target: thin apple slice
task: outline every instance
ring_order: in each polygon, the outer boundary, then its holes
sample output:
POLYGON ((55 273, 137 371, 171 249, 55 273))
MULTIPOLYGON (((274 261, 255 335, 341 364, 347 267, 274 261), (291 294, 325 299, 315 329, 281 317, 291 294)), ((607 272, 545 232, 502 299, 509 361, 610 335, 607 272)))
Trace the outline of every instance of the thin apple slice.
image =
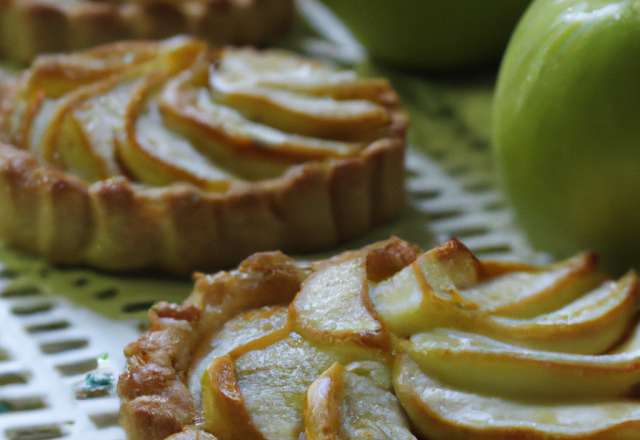
POLYGON ((120 166, 117 164, 116 153, 117 138, 122 137, 125 130, 125 112, 130 105, 136 91, 145 79, 138 79, 117 84, 119 81, 107 81, 78 97, 78 104, 70 103, 68 110, 59 122, 56 134, 50 141, 52 154, 57 156, 61 167, 92 182, 121 174, 120 166))
POLYGON ((481 326, 479 333, 492 337, 500 335, 498 339, 535 349, 582 354, 599 354, 610 348, 624 336, 630 328, 637 310, 639 292, 638 291, 638 276, 632 271, 617 281, 609 281, 559 310, 527 320, 520 320, 498 317, 491 317, 481 326))
POLYGON ((305 435, 307 440, 373 439, 403 440, 416 439, 409 430, 409 423, 397 399, 390 391, 379 388, 371 379, 349 372, 341 365, 336 363, 311 384, 307 392, 304 403, 304 417, 305 435))
POLYGON ((535 266, 525 267, 521 264, 515 265, 503 262, 482 262, 482 272, 499 272, 500 276, 482 282, 472 287, 458 291, 460 295, 465 301, 477 303, 482 309, 498 315, 516 318, 529 318, 555 310, 572 301, 605 281, 606 275, 598 270, 595 254, 585 253, 560 263, 540 268, 535 266))
POLYGON ((393 333, 404 336, 431 330, 438 327, 447 327, 480 334, 502 341, 535 349, 585 354, 595 354, 603 352, 620 339, 629 328, 638 300, 638 278, 632 271, 618 282, 607 282, 570 304, 554 312, 527 320, 522 320, 492 316, 489 312, 479 309, 477 305, 463 300, 458 293, 452 281, 450 290, 443 281, 448 277, 440 275, 435 277, 435 289, 428 280, 432 272, 424 272, 423 267, 431 268, 424 264, 426 254, 392 277, 374 286, 370 293, 373 304, 393 333))
POLYGON ((148 76, 145 82, 136 92, 137 96, 130 104, 126 111, 126 138, 118 144, 118 153, 127 169, 140 181, 158 185, 167 185, 177 181, 186 181, 208 190, 222 192, 227 190, 233 177, 227 172, 218 167, 193 147, 189 140, 167 129, 163 124, 162 118, 155 103, 147 102, 145 111, 141 109, 145 95, 167 77, 163 74, 148 76))
POLYGON ((199 145, 202 150, 222 160, 229 157, 264 157, 267 152, 271 156, 275 156, 275 160, 294 162, 304 160, 351 156, 361 150, 367 144, 360 142, 347 142, 319 139, 284 132, 263 124, 254 122, 246 118, 238 111, 215 102, 206 87, 201 84, 201 74, 197 72, 186 72, 165 86, 160 99, 160 109, 171 124, 171 128, 184 133, 190 133, 197 139, 201 140, 199 145))
POLYGON ((256 87, 224 93, 213 92, 214 99, 221 104, 234 108, 250 120, 264 124, 285 132, 311 137, 353 142, 370 142, 383 136, 391 119, 386 108, 366 100, 336 100, 330 97, 318 97, 290 91, 256 87))
POLYGON ((268 440, 297 440, 304 429, 302 423, 304 398, 308 388, 319 376, 336 362, 346 365, 355 361, 370 361, 386 364, 386 354, 377 350, 367 349, 348 344, 325 345, 309 342, 296 333, 288 333, 286 328, 234 349, 228 356, 232 363, 232 368, 225 367, 224 374, 220 375, 217 357, 202 378, 204 415, 207 423, 207 430, 221 439, 254 438, 259 437, 246 437, 230 431, 237 424, 229 421, 233 414, 250 414, 250 422, 243 421, 242 429, 250 423, 253 429, 268 440))
POLYGON ((235 370, 230 356, 226 355, 214 359, 210 364, 204 374, 202 381, 202 401, 205 420, 204 429, 215 434, 219 440, 234 440, 238 439, 249 440, 265 440, 265 438, 259 431, 253 422, 250 414, 247 409, 243 395, 237 383, 235 370))
POLYGON ((227 93, 259 87, 292 91, 317 96, 325 96, 340 100, 363 99, 385 105, 398 103, 398 99, 391 89, 388 81, 384 79, 367 79, 359 78, 354 71, 340 70, 321 62, 301 57, 292 57, 285 52, 272 50, 267 53, 259 53, 251 49, 226 49, 223 54, 216 68, 210 71, 209 82, 212 88, 227 93))
POLYGON ((368 292, 366 261, 364 257, 347 259, 337 264, 328 264, 321 267, 305 281, 301 290, 291 304, 289 315, 295 330, 308 339, 333 343, 350 341, 356 344, 380 348, 387 350, 391 348, 391 339, 382 322, 380 317, 373 307, 368 292))
POLYGON ((42 56, 37 59, 30 70, 29 78, 23 93, 29 94, 38 91, 44 91, 47 99, 55 99, 80 87, 120 74, 146 66, 146 73, 159 68, 163 68, 169 72, 178 72, 194 62, 205 50, 206 46, 204 42, 188 37, 180 36, 165 40, 159 44, 154 44, 147 41, 126 41, 98 47, 86 51, 64 55, 42 56))
POLYGON ((233 350, 252 341, 259 339, 277 330, 284 328, 287 318, 287 306, 267 306, 258 309, 254 309, 240 314, 226 322, 222 328, 215 328, 209 338, 209 344, 204 341, 200 344, 199 352, 194 355, 193 367, 189 370, 188 386, 197 408, 201 405, 202 397, 202 390, 201 381, 204 373, 213 359, 227 354, 233 350))
POLYGON ((464 303, 457 290, 477 285, 481 267, 480 263, 468 248, 454 239, 418 257, 412 264, 408 265, 394 275, 380 282, 370 284, 370 296, 375 308, 388 324, 390 329, 400 336, 405 336, 425 330, 425 326, 433 328, 439 325, 430 321, 431 312, 425 309, 430 298, 447 308, 464 307, 474 310, 478 308, 474 303, 464 303), (423 286, 425 276, 428 281, 427 285, 423 286), (416 278, 416 273, 425 274, 416 278), (456 304, 449 303, 452 298, 456 304), (428 289, 423 293, 423 287, 428 289))
POLYGON ((480 393, 491 394, 518 399, 537 399, 566 400, 590 398, 609 398, 634 395, 640 382, 640 352, 589 356, 531 350, 503 343, 478 335, 447 329, 437 329, 430 332, 413 335, 410 341, 402 341, 401 345, 422 370, 433 374, 445 383, 480 393))
POLYGON ((419 433, 432 440, 470 439, 477 440, 509 440, 513 439, 542 440, 615 440, 640 438, 640 403, 627 400, 609 400, 579 404, 562 402, 550 404, 531 403, 524 401, 512 401, 465 392, 448 387, 422 372, 417 364, 404 352, 396 357, 393 369, 394 390, 399 399, 419 433))

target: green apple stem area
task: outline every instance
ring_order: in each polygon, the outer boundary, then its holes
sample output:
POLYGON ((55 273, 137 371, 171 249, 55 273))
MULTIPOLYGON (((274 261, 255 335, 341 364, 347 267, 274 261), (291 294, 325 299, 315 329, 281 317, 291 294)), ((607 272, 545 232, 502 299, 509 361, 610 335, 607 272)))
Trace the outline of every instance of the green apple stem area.
POLYGON ((123 405, 120 420, 131 438, 162 439, 189 426, 170 440, 198 438, 269 440, 390 438, 408 440, 488 439, 593 440, 640 438, 640 402, 636 399, 640 370, 640 333, 636 318, 640 296, 638 276, 632 271, 614 281, 599 271, 593 254, 581 254, 563 262, 545 266, 480 259, 455 238, 425 253, 398 238, 394 238, 303 267, 281 253, 257 254, 245 260, 237 270, 200 277, 194 291, 182 306, 161 303, 152 310, 152 329, 137 342, 127 347, 128 365, 118 384, 123 405), (156 386, 152 393, 140 395, 141 380, 152 380, 160 365, 173 370, 172 379, 156 386), (150 438, 148 423, 160 402, 168 408, 150 438))

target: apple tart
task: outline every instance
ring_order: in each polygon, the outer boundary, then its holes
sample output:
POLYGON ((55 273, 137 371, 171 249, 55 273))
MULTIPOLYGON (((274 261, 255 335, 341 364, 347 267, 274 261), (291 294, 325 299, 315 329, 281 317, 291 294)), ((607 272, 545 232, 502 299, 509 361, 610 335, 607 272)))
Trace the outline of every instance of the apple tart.
POLYGON ((249 48, 216 50, 197 39, 176 37, 159 43, 147 41, 120 42, 79 53, 39 57, 27 72, 0 85, 0 150, 0 236, 14 246, 40 254, 54 262, 91 265, 106 270, 160 269, 176 275, 231 267, 254 252, 278 249, 298 253, 327 249, 397 217, 403 208, 405 131, 409 122, 396 94, 385 79, 358 79, 354 73, 280 50, 257 51, 249 48))
POLYGON ((10 60, 25 64, 31 62, 37 54, 78 50, 125 39, 162 39, 181 34, 192 35, 216 45, 263 45, 270 42, 289 28, 295 12, 294 0, 63 0, 1 0, 0 5, 0 54, 10 60))
POLYGON ((640 402, 637 397, 640 374, 640 331, 637 322, 639 296, 637 275, 633 271, 614 281, 598 270, 594 254, 587 253, 547 266, 478 260, 463 244, 454 239, 426 253, 395 238, 308 265, 299 264, 280 252, 258 253, 243 261, 237 269, 197 277, 194 291, 182 305, 159 303, 149 311, 152 329, 124 349, 128 365, 118 381, 118 392, 122 402, 120 422, 130 439, 308 440, 329 439, 563 439, 640 439, 640 402))

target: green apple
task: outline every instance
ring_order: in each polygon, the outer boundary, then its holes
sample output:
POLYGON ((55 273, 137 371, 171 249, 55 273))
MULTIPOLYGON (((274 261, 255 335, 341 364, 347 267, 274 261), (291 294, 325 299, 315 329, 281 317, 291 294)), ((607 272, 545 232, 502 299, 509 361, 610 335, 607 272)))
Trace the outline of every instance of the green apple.
POLYGON ((618 274, 631 266, 640 267, 640 2, 633 0, 616 1, 594 0, 535 0, 524 15, 512 37, 500 68, 493 110, 493 140, 502 182, 519 222, 525 229, 534 247, 563 257, 584 249, 594 250, 600 255, 602 266, 618 274))
POLYGON ((366 48, 372 57, 380 61, 401 67, 417 70, 436 71, 449 71, 467 68, 499 60, 505 48, 510 35, 530 0, 323 0, 343 21, 350 29, 354 35, 366 48))

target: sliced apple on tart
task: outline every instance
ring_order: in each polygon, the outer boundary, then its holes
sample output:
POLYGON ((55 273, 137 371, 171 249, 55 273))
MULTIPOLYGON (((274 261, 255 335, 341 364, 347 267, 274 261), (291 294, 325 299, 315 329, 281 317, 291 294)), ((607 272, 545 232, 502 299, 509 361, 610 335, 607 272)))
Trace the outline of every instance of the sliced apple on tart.
MULTIPOLYGON (((400 336, 406 336, 440 327, 448 327, 464 331, 471 331, 500 340, 536 349, 587 354, 597 354, 613 346, 627 332, 629 320, 634 316, 639 297, 637 276, 632 272, 617 282, 608 281, 588 292, 582 290, 601 280, 601 274, 587 271, 583 276, 575 277, 582 296, 560 309, 528 319, 519 319, 495 316, 496 310, 482 308, 469 294, 466 300, 456 285, 469 287, 478 282, 482 265, 458 244, 453 243, 444 246, 460 249, 452 258, 441 259, 434 257, 443 249, 438 249, 425 253, 395 275, 371 287, 371 298, 375 308, 389 326, 390 331, 400 336)), ((502 296, 501 302, 507 307, 511 304, 520 302, 523 295, 533 304, 537 301, 547 303, 547 287, 543 287, 541 295, 517 293, 513 296, 514 289, 504 289, 513 277, 513 272, 483 282, 482 287, 487 296, 493 295, 492 304, 496 303, 496 297, 502 296)), ((555 284, 565 284, 563 277, 558 277, 555 284)), ((572 291, 570 297, 576 296, 572 291)))
POLYGON ((640 351, 622 352, 614 354, 584 355, 533 350, 501 342, 476 334, 441 328, 411 336, 410 341, 402 341, 401 346, 420 367, 422 371, 428 372, 442 382, 475 392, 525 400, 571 401, 582 399, 609 399, 619 397, 636 397, 640 380, 640 351))
POLYGON ((395 392, 420 435, 431 440, 465 439, 482 440, 509 440, 519 438, 535 440, 551 440, 588 439, 593 440, 634 439, 640 434, 640 403, 633 400, 614 400, 546 403, 524 400, 515 401, 469 392, 444 385, 434 378, 423 373, 415 362, 406 354, 401 354, 395 359, 393 378, 395 392))
POLYGON ((284 329, 263 337, 233 351, 227 357, 213 359, 202 380, 204 417, 206 421, 205 428, 221 439, 252 438, 281 439, 298 439, 303 429, 304 398, 310 385, 325 371, 337 362, 344 364, 363 360, 384 363, 386 359, 379 351, 361 348, 349 343, 328 345, 309 342, 296 333, 284 329), (228 423, 232 413, 242 417, 234 423, 228 423))
POLYGON ((11 207, 0 211, 0 235, 12 245, 42 254, 55 262, 92 265, 107 270, 159 269, 182 275, 231 267, 254 252, 278 249, 296 253, 325 250, 397 217, 403 209, 405 136, 409 120, 388 80, 359 79, 354 72, 284 51, 208 47, 203 41, 188 37, 177 37, 166 40, 121 42, 78 53, 52 55, 39 58, 30 69, 3 84, 0 90, 0 137, 22 160, 0 157, 0 179, 11 207), (45 217, 58 208, 87 225, 82 229, 65 223, 67 216, 41 220, 53 229, 45 234, 37 230, 18 233, 13 224, 31 228, 26 212, 45 217), (74 188, 77 200, 67 206, 51 208, 45 204, 58 202, 58 188, 74 188), (59 240, 69 244, 60 252, 59 240), (24 218, 7 218, 24 212, 24 218), (33 176, 38 185, 27 182, 33 176))
POLYGON ((221 440, 455 439, 610 440, 635 439, 640 437, 640 404, 637 400, 640 366, 638 307, 638 278, 633 270, 617 281, 603 280, 590 253, 544 267, 518 263, 479 260, 456 239, 425 253, 396 238, 321 261, 299 265, 280 253, 256 254, 234 271, 201 277, 192 296, 174 311, 187 315, 180 323, 162 321, 162 335, 144 337, 128 349, 142 357, 131 359, 120 389, 124 402, 122 420, 132 440, 162 440, 168 435, 149 438, 143 425, 152 419, 165 432, 195 435, 188 427, 221 440), (159 351, 157 365, 174 368, 154 393, 139 395, 144 384, 135 381, 154 369, 154 363, 140 364, 149 358, 149 341, 171 341, 168 349, 159 351), (156 414, 159 401, 167 401, 168 412, 179 415, 170 423, 156 414), (186 385, 193 410, 187 418, 184 399, 186 385), (542 313, 526 318, 524 302, 542 313), (166 400, 178 383, 180 399, 166 400), (172 353, 190 353, 190 363, 172 353), (506 310, 522 317, 501 316, 506 310))
POLYGON ((372 439, 416 440, 410 431, 408 419, 394 394, 388 389, 383 389, 370 379, 352 372, 340 364, 336 363, 316 379, 308 389, 304 403, 304 417, 305 435, 307 440, 372 439))
POLYGON ((310 340, 329 342, 349 341, 359 345, 375 347, 388 350, 391 345, 391 339, 380 317, 373 307, 368 294, 367 272, 365 258, 360 257, 333 264, 328 264, 320 268, 306 280, 300 291, 290 306, 290 319, 296 331, 310 340))

